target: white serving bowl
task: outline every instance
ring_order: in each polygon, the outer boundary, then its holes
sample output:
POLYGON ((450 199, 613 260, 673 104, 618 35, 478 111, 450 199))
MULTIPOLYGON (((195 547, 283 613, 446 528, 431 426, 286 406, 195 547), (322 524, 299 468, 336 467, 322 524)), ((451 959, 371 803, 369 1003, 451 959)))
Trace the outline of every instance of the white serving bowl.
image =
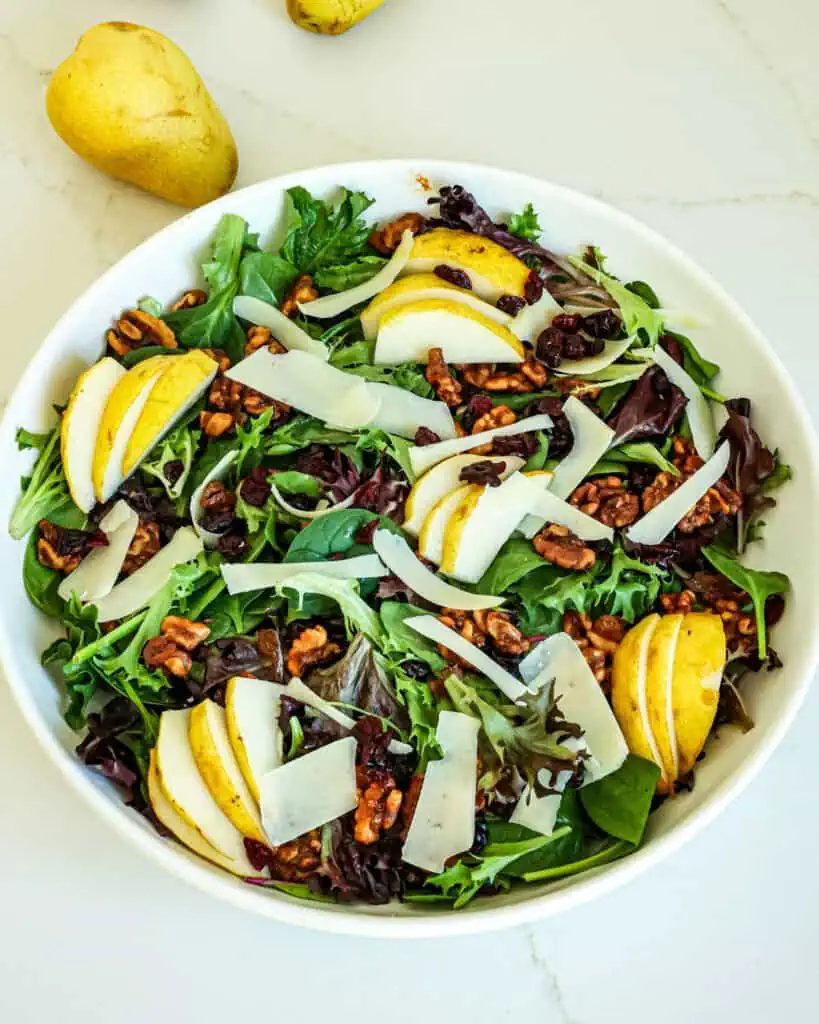
POLYGON ((623 279, 641 278, 651 282, 667 308, 693 313, 703 325, 690 333, 705 355, 724 366, 719 388, 730 396, 749 396, 754 406, 754 420, 767 444, 781 448, 796 472, 768 521, 765 544, 752 552, 753 565, 787 572, 794 589, 773 640, 786 665, 778 672, 747 681, 744 692, 757 727, 747 735, 726 729, 710 743, 693 791, 668 801, 651 817, 643 848, 621 861, 548 886, 522 886, 507 894, 476 901, 460 912, 419 905, 376 907, 301 902, 279 893, 250 887, 191 855, 174 842, 160 839, 142 818, 126 809, 114 788, 83 766, 74 755, 77 738, 62 720, 62 695, 40 663, 40 653, 56 629, 28 603, 20 576, 24 546, 0 530, 0 652, 8 681, 28 723, 65 777, 122 836, 177 876, 234 905, 283 921, 341 933, 399 937, 451 935, 499 928, 550 915, 617 887, 662 859, 714 818, 760 769, 800 707, 819 657, 819 624, 811 598, 819 572, 819 545, 813 512, 819 505, 819 465, 816 440, 802 402, 773 351, 747 317, 708 275, 662 238, 622 212, 584 195, 519 174, 451 162, 403 160, 346 164, 299 172, 246 188, 187 215, 145 242, 102 276, 59 321, 34 356, 9 403, 0 428, 0 456, 8 480, 0 496, 0 521, 7 522, 17 495, 17 479, 31 464, 31 452, 17 452, 14 437, 17 425, 39 430, 53 423, 52 403, 64 402, 79 372, 100 356, 103 336, 113 317, 146 294, 168 302, 197 282, 200 258, 222 213, 243 215, 265 242, 283 227, 286 188, 299 184, 322 196, 341 184, 366 191, 378 200, 369 215, 380 220, 411 210, 428 210, 424 185, 463 184, 497 217, 534 203, 545 231, 545 245, 558 252, 575 252, 580 245, 594 242, 607 254, 611 271, 623 279))

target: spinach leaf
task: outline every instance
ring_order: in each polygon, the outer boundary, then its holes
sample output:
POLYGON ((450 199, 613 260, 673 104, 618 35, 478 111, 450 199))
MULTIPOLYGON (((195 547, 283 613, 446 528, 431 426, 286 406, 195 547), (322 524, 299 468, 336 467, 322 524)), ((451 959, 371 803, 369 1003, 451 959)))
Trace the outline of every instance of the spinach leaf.
POLYGON ((554 389, 548 390, 518 394, 498 393, 489 395, 492 401, 494 406, 504 405, 514 411, 519 411, 525 409, 544 398, 551 397, 556 397, 560 394, 554 389))
MULTIPOLYGON (((22 570, 24 587, 31 603, 39 610, 51 618, 62 618, 66 603, 59 597, 57 590, 63 578, 62 574, 41 564, 37 557, 37 531, 33 531, 29 538, 23 560, 22 570)), ((64 501, 62 505, 49 510, 48 518, 57 525, 79 530, 85 526, 86 516, 71 501, 64 501)))
POLYGON ((380 608, 380 615, 384 633, 383 649, 386 655, 396 655, 396 660, 417 659, 424 661, 434 673, 442 672, 448 664, 438 650, 436 645, 406 624, 407 619, 420 614, 427 614, 423 609, 396 601, 384 601, 380 608))
POLYGON ((371 229, 361 215, 375 202, 363 193, 343 189, 341 201, 335 205, 314 198, 303 187, 293 187, 287 191, 292 207, 290 228, 281 249, 280 255, 297 268, 300 273, 312 274, 320 269, 348 261, 365 253, 371 229))
POLYGON ((582 788, 579 792, 583 808, 596 826, 609 835, 637 846, 641 841, 650 810, 660 772, 659 767, 651 761, 629 754, 621 767, 607 776, 582 788))
POLYGON ((477 586, 478 592, 499 595, 510 589, 529 573, 550 565, 535 550, 531 542, 520 536, 514 536, 506 541, 498 554, 487 570, 477 586))
POLYGON ((298 275, 297 269, 285 259, 273 253, 260 251, 245 253, 239 267, 239 291, 241 295, 254 297, 270 304, 276 306, 284 299, 298 275))
MULTIPOLYGON (((521 877, 528 872, 569 864, 579 859, 583 854, 585 845, 584 822, 577 790, 569 788, 562 794, 555 829, 568 829, 560 839, 539 850, 522 857, 507 868, 506 873, 512 877, 521 877)), ((515 841, 537 835, 525 827, 496 819, 490 819, 488 823, 488 837, 490 843, 515 841)))
MULTIPOLYGON (((325 560, 337 555, 348 555, 366 553, 372 550, 370 545, 361 545, 356 540, 356 534, 365 526, 373 521, 383 518, 372 512, 360 509, 344 509, 330 512, 310 522, 299 533, 290 546, 283 560, 285 562, 304 562, 325 560)), ((393 522, 392 527, 394 533, 398 529, 393 522)))
POLYGON ((340 292, 350 289, 371 279, 386 264, 387 260, 375 255, 366 254, 349 263, 323 267, 315 272, 314 281, 317 287, 334 292, 340 292))
POLYGON ((60 423, 58 423, 46 438, 42 435, 35 435, 25 431, 17 431, 18 448, 39 448, 39 454, 29 477, 22 481, 22 492, 14 508, 9 525, 9 532, 14 540, 22 539, 40 519, 49 517, 53 510, 71 501, 63 469, 60 451, 60 423))
POLYGON ((537 214, 531 203, 527 203, 522 213, 510 215, 508 229, 511 234, 528 241, 537 242, 542 233, 537 214))
POLYGON ((625 285, 626 289, 643 300, 648 307, 653 310, 660 308, 660 302, 655 292, 646 282, 639 280, 634 280, 625 285))
MULTIPOLYGON (((338 368, 349 369, 363 364, 369 366, 372 370, 380 369, 386 372, 390 371, 393 367, 371 367, 375 344, 374 341, 357 340, 347 344, 342 344, 335 347, 329 360, 330 364, 338 368)), ((385 379, 375 377, 371 379, 385 379)))
POLYGON ((570 876, 581 873, 614 861, 634 851, 634 845, 624 840, 610 841, 602 845, 597 851, 581 859, 561 865, 528 872, 523 875, 524 881, 531 882, 553 880, 570 876))
POLYGON ((602 391, 596 403, 603 417, 608 417, 619 403, 628 393, 631 387, 631 383, 626 381, 612 386, 602 391))
POLYGON ((786 594, 790 588, 789 578, 783 573, 750 569, 740 564, 732 554, 724 548, 716 545, 702 547, 702 553, 720 573, 748 594, 753 604, 756 618, 759 657, 764 660, 767 656, 767 627, 765 617, 765 605, 768 597, 778 594, 786 594))

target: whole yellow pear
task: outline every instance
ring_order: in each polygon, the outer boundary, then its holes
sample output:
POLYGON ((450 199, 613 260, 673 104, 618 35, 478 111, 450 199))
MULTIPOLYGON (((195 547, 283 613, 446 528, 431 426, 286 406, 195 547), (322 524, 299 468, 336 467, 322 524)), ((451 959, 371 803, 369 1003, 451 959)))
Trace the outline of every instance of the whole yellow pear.
POLYGON ((107 22, 90 29, 80 39, 73 53, 56 69, 47 91, 47 113, 56 132, 71 149, 102 171, 183 206, 196 207, 227 193, 237 175, 238 157, 231 131, 186 53, 163 35, 149 28, 125 22, 107 22))
POLYGON ((294 23, 309 31, 322 34, 337 35, 345 32, 361 21, 378 8, 385 0, 287 0, 287 9, 291 19, 294 23))

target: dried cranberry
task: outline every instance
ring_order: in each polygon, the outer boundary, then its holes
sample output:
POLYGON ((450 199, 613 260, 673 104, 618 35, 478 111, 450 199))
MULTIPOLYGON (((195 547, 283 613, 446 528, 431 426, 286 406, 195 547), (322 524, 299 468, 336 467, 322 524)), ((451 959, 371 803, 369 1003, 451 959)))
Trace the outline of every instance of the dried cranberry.
POLYGON ((538 337, 535 350, 536 357, 550 369, 555 369, 560 366, 563 356, 563 346, 566 334, 558 328, 549 325, 538 337))
POLYGON ((612 310, 607 309, 582 317, 582 329, 588 334, 595 338, 610 339, 614 338, 621 334, 622 326, 620 319, 612 310))
POLYGON ((266 503, 271 494, 271 488, 268 482, 268 470, 258 466, 242 482, 240 488, 240 495, 247 504, 256 507, 263 507, 266 503))
POLYGON ((509 294, 504 294, 498 300, 496 304, 497 308, 511 316, 515 316, 526 306, 526 301, 521 297, 509 294))
POLYGON ((563 415, 563 399, 556 397, 547 397, 538 401, 536 408, 536 413, 546 414, 555 419, 563 415))
POLYGON ((411 659, 401 663, 401 668, 404 673, 414 679, 419 680, 427 678, 430 674, 430 668, 425 662, 418 659, 411 659))
POLYGON ((605 341, 601 338, 593 338, 589 339, 584 339, 585 343, 585 352, 586 356, 592 356, 599 355, 605 348, 605 341))
POLYGON ((169 484, 172 485, 176 483, 182 475, 184 471, 184 466, 181 460, 171 460, 164 465, 164 474, 169 484))
POLYGON ((586 345, 582 336, 575 334, 565 336, 562 347, 562 357, 569 360, 576 360, 584 358, 586 354, 586 345))
POLYGON ((216 507, 218 508, 207 509, 203 511, 200 517, 200 526, 204 529, 211 533, 220 534, 226 533, 234 523, 235 519, 234 511, 233 507, 216 507))
POLYGON ((420 426, 416 432, 414 442, 416 446, 423 446, 440 442, 441 438, 434 431, 424 426, 420 426))
POLYGON ((537 441, 534 431, 517 435, 496 437, 493 443, 492 454, 501 455, 517 455, 526 459, 533 454, 537 446, 537 441))
POLYGON ((544 286, 542 278, 534 271, 531 270, 524 287, 524 297, 528 305, 533 305, 542 297, 544 286))
POLYGON ((577 333, 581 326, 581 317, 577 315, 564 313, 556 315, 551 322, 551 326, 568 333, 577 333))
POLYGON ((457 268, 453 268, 445 264, 440 264, 434 268, 434 274, 443 280, 451 284, 466 290, 472 290, 472 285, 471 280, 466 272, 457 268))
POLYGON ((463 415, 463 425, 466 430, 471 431, 476 421, 483 416, 492 411, 494 407, 492 400, 489 396, 482 394, 475 394, 470 398, 463 415))
POLYGON ((506 467, 505 462, 488 460, 472 463, 460 471, 459 480, 465 483, 472 483, 497 487, 501 482, 501 475, 506 467))
POLYGON ((554 422, 549 441, 549 458, 561 459, 568 455, 574 445, 574 437, 567 417, 561 413, 556 416, 552 413, 554 422))
POLYGON ((216 546, 216 550, 224 556, 229 561, 243 557, 249 550, 249 544, 245 536, 237 532, 231 532, 219 537, 216 546))

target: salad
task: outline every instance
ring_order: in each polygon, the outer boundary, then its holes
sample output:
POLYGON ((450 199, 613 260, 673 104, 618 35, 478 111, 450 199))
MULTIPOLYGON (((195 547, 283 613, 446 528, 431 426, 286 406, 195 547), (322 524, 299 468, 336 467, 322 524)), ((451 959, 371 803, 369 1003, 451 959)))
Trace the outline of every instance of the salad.
POLYGON ((770 635, 784 608, 788 577, 746 567, 744 550, 762 539, 765 512, 792 471, 756 434, 750 401, 720 394, 717 366, 680 332, 647 282, 618 280, 594 245, 570 255, 548 250, 533 206, 495 221, 466 189, 453 184, 389 223, 368 223, 369 196, 344 189, 333 203, 290 188, 288 229, 279 247, 263 248, 245 220, 228 213, 218 225, 200 283, 167 308, 150 296, 118 314, 105 337, 105 354, 80 376, 51 433, 18 432, 18 444, 36 454, 10 523, 12 537, 26 540, 22 574, 29 599, 61 629, 42 657, 65 692, 65 720, 78 734, 77 756, 118 786, 127 805, 149 818, 161 835, 251 884, 318 901, 409 901, 457 908, 515 887, 571 876, 627 855, 639 847, 652 811, 695 783, 696 767, 717 727, 753 725, 741 696, 742 676, 781 665, 770 635))

